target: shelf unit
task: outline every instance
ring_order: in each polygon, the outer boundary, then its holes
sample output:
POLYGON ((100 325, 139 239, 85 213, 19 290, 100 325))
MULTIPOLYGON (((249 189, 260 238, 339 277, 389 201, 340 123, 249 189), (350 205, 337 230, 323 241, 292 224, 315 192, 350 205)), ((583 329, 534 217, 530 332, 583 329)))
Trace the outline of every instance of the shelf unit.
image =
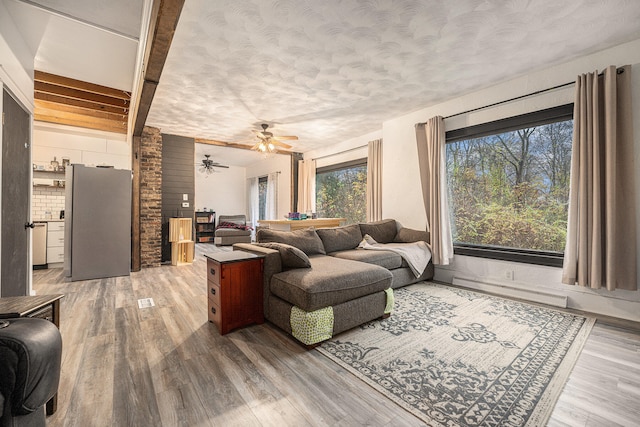
POLYGON ((192 239, 192 233, 193 227, 191 218, 169 218, 169 240, 171 244, 171 265, 178 265, 193 263, 194 253, 194 242, 192 239))
POLYGON ((214 243, 215 233, 215 212, 195 212, 195 225, 196 237, 195 241, 198 243, 214 243))
POLYGON ((33 169, 33 187, 65 188, 65 171, 63 170, 53 171, 41 170, 33 169), (42 182, 47 181, 47 184, 42 182))

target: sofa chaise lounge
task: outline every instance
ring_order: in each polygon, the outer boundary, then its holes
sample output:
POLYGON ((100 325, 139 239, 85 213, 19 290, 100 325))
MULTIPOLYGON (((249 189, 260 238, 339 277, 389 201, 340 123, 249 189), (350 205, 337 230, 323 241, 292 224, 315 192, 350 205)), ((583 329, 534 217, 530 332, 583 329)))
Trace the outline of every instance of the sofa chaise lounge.
POLYGON ((234 244, 234 250, 243 250, 264 256, 263 285, 264 317, 291 335, 309 348, 339 333, 375 319, 387 316, 391 313, 393 305, 393 289, 433 278, 434 270, 430 260, 421 275, 417 277, 401 255, 390 250, 365 250, 358 248, 365 235, 381 244, 409 243, 429 240, 429 232, 401 228, 393 218, 371 223, 355 224, 336 228, 318 229, 309 228, 289 232, 260 229, 257 233, 257 244, 234 244))

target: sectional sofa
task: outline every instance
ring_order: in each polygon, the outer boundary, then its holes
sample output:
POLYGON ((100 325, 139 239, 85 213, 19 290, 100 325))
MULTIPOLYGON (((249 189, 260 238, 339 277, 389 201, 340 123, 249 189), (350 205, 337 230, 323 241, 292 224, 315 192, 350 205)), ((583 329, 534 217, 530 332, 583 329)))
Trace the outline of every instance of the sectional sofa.
POLYGON ((243 243, 235 244, 233 248, 265 256, 263 275, 264 311, 265 318, 293 336, 307 347, 311 347, 341 332, 375 319, 390 315, 393 308, 393 289, 432 278, 434 270, 430 260, 418 278, 401 255, 378 245, 378 250, 365 250, 358 247, 365 237, 380 244, 391 246, 408 246, 396 244, 422 241, 429 242, 429 233, 405 228, 391 218, 377 222, 357 224, 327 229, 308 228, 289 232, 261 229, 257 233, 257 243, 251 244, 243 243))

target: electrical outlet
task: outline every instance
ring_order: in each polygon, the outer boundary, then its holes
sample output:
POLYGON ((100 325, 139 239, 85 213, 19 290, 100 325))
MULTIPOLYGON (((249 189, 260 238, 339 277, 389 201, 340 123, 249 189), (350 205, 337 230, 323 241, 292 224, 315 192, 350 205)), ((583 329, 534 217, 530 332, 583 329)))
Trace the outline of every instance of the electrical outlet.
POLYGON ((190 204, 188 203, 190 202, 182 202, 182 207, 184 208, 188 208, 190 204))
POLYGON ((184 193, 183 195, 183 199, 184 201, 188 201, 188 194, 184 193))
POLYGON ((505 278, 508 280, 514 280, 515 272, 512 270, 506 270, 505 273, 505 278))

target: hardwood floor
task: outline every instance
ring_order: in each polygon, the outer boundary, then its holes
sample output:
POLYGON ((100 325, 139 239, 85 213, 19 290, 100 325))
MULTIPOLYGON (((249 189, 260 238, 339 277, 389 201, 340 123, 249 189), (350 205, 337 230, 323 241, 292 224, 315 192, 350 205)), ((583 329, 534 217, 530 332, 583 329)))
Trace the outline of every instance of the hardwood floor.
MULTIPOLYGON (((196 259, 193 265, 145 269, 125 277, 65 283, 60 269, 34 271, 34 288, 38 294, 63 293, 65 297, 61 303, 61 330, 63 338, 62 372, 57 413, 47 418, 49 426, 357 426, 419 426, 420 421, 314 350, 308 351, 271 324, 251 326, 220 337, 215 326, 207 322, 206 263, 203 253, 218 250, 212 245, 196 245, 196 259), (139 309, 137 299, 153 298, 155 307, 139 309)), ((551 417, 549 426, 637 426, 640 419, 640 332, 598 323, 592 332, 551 417)))

